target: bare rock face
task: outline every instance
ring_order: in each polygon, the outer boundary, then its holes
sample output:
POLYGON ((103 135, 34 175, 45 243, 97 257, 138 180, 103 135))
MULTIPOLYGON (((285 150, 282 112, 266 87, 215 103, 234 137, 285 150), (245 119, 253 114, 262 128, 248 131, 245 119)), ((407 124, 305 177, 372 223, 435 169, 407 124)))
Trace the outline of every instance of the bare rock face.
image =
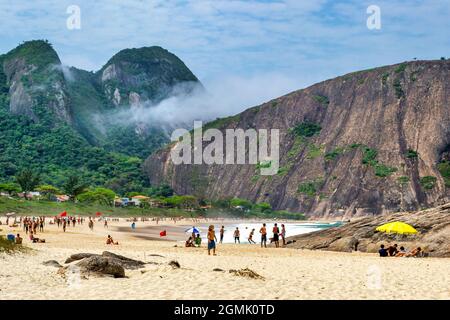
POLYGON ((450 257, 450 203, 447 204, 434 208, 416 212, 405 212, 390 214, 386 214, 374 217, 359 218, 342 226, 328 229, 306 234, 290 237, 287 240, 291 242, 287 246, 292 248, 305 249, 316 249, 334 251, 350 252, 354 251, 367 252, 377 252, 381 244, 387 245, 397 243, 399 247, 402 246, 410 250, 419 246, 432 257, 450 257), (404 235, 380 233, 375 230, 379 225, 395 221, 401 221, 412 225, 419 233, 415 235, 404 235))
POLYGON ((324 218, 344 218, 418 209, 444 203, 450 200, 450 192, 437 166, 450 150, 450 60, 438 61, 416 61, 358 72, 325 81, 249 109, 238 115, 209 123, 207 127, 219 128, 223 133, 227 129, 280 129, 280 172, 273 176, 262 176, 255 164, 239 165, 174 165, 169 156, 174 144, 150 156, 145 163, 145 170, 152 184, 169 183, 178 194, 192 194, 214 199, 221 199, 235 197, 245 198, 254 202, 269 202, 273 208, 305 213, 311 217, 324 218))

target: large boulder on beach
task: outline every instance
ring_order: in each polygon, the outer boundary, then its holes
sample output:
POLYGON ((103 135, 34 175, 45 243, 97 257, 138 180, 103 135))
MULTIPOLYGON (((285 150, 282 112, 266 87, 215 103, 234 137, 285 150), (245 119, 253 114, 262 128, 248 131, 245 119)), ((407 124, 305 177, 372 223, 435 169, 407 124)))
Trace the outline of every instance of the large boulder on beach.
POLYGON ((125 277, 125 270, 123 266, 119 263, 117 259, 113 259, 105 257, 98 255, 94 255, 77 262, 76 266, 80 268, 80 273, 84 275, 94 273, 94 274, 109 275, 113 276, 115 278, 121 278, 125 277))
POLYGON ((106 257, 113 260, 117 263, 124 267, 126 269, 136 269, 144 267, 145 263, 145 262, 138 260, 131 259, 123 256, 112 253, 113 252, 104 251, 102 254, 103 257, 106 257))
POLYGON ((91 257, 92 256, 96 254, 88 253, 77 253, 72 255, 68 258, 67 258, 65 262, 67 264, 76 261, 81 260, 85 258, 91 257))

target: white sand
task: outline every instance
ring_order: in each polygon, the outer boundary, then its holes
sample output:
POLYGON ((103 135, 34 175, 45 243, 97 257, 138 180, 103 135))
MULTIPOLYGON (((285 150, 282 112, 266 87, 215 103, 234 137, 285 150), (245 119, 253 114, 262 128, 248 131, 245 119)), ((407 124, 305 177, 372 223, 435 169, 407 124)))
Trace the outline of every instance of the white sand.
MULTIPOLYGON (((218 256, 208 256, 205 248, 184 248, 182 243, 139 239, 128 234, 114 231, 116 226, 129 226, 128 222, 110 222, 109 230, 105 230, 101 223, 96 223, 94 233, 87 229, 87 225, 68 228, 65 234, 54 226, 47 225, 45 233, 36 235, 47 240, 46 244, 33 244, 26 238, 23 243, 34 250, 30 253, 10 255, 0 254, 0 299, 450 299, 450 259, 426 258, 381 258, 374 254, 324 252, 274 248, 262 249, 257 245, 218 245, 218 256), (46 260, 56 260, 62 264, 72 253, 85 252, 100 253, 105 250, 148 262, 157 262, 161 265, 149 265, 139 270, 126 270, 127 278, 119 279, 92 276, 87 279, 80 279, 76 274, 64 280, 57 272, 58 268, 41 265, 46 260), (226 272, 214 272, 214 267, 226 270, 248 268, 263 276, 265 280, 243 278, 226 272), (106 246, 105 237, 109 232, 120 246, 106 246), (181 263, 181 269, 173 269, 166 264, 173 259, 181 263), (150 254, 159 254, 165 257, 155 257, 150 254)), ((23 234, 22 230, 0 226, 3 234, 17 232, 23 234)))

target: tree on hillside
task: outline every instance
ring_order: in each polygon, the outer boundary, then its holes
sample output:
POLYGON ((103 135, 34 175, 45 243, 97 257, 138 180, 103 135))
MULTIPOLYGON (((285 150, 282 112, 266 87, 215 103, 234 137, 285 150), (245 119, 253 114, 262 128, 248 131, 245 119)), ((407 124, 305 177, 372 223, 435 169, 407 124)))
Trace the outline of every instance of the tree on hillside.
POLYGON ((42 185, 35 189, 38 191, 43 195, 45 199, 49 200, 58 194, 62 193, 61 192, 59 189, 51 185, 42 185))
POLYGON ((15 183, 4 183, 0 184, 0 192, 5 192, 9 194, 7 195, 11 195, 16 194, 21 191, 21 189, 19 185, 15 183))
POLYGON ((76 197, 81 194, 87 189, 87 185, 79 181, 81 180, 76 176, 69 176, 68 180, 66 182, 63 186, 63 190, 69 197, 71 201, 75 201, 76 197))
POLYGON ((116 195, 115 192, 109 189, 100 187, 82 193, 77 196, 77 199, 81 202, 99 203, 105 205, 112 205, 116 195))
POLYGON ((17 183, 20 185, 21 189, 24 194, 25 198, 28 199, 27 195, 29 194, 27 193, 34 191, 37 186, 39 185, 40 181, 40 175, 38 174, 33 173, 32 171, 27 169, 20 172, 15 178, 17 183))

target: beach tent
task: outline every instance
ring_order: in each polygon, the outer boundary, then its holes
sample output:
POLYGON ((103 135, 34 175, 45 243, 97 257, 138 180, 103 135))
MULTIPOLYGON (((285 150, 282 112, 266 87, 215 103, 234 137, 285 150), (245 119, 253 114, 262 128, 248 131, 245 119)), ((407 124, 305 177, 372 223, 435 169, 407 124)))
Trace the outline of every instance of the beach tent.
POLYGON ((190 228, 184 231, 187 233, 191 233, 200 234, 200 230, 198 228, 194 227, 190 228))
POLYGON ((410 225, 402 222, 396 221, 394 222, 388 223, 380 226, 376 228, 376 231, 389 233, 408 234, 417 234, 415 233, 419 232, 410 225))

